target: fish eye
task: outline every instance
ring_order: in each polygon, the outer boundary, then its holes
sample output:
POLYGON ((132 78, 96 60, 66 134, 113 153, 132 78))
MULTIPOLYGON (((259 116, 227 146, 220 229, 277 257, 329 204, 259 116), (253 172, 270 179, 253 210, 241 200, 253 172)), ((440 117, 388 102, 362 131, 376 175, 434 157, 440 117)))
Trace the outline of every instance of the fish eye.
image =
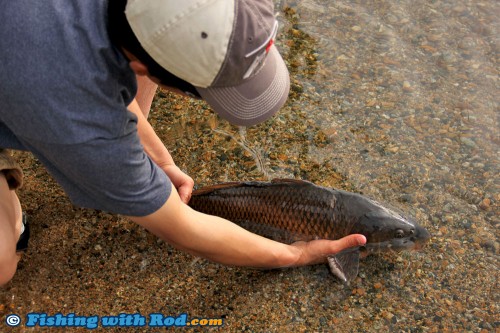
POLYGON ((396 232, 395 237, 398 238, 403 238, 404 236, 404 231, 400 229, 399 228, 396 232))
POLYGON ((411 229, 410 232, 411 235, 414 234, 415 230, 414 232, 414 229, 411 229))

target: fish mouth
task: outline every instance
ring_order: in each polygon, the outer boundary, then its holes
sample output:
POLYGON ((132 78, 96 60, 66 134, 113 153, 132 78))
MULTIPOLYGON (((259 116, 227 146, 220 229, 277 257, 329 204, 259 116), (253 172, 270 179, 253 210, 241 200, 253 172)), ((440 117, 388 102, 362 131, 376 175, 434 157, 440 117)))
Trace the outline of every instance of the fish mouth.
POLYGON ((411 238, 393 239, 386 241, 370 243, 366 244, 362 247, 360 249, 363 257, 367 255, 372 253, 393 252, 398 252, 414 250, 415 251, 422 250, 429 239, 430 235, 429 237, 421 238, 411 238))
POLYGON ((424 228, 420 226, 419 225, 416 229, 417 233, 414 240, 414 244, 415 244, 413 249, 419 251, 417 250, 422 250, 423 248, 430 239, 431 238, 431 234, 424 228))
POLYGON ((426 229, 422 227, 417 225, 415 231, 413 235, 409 237, 399 238, 392 238, 388 240, 366 244, 366 250, 370 253, 393 251, 395 252, 408 251, 412 250, 417 251, 422 250, 431 237, 430 233, 426 229))

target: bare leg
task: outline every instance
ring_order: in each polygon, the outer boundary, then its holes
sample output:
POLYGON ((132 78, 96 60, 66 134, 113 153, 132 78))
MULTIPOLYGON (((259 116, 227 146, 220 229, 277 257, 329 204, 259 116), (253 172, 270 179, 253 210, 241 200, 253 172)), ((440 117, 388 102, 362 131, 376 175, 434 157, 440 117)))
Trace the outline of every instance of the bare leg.
POLYGON ((146 76, 136 76, 137 80, 138 89, 136 99, 142 112, 147 119, 148 117, 152 102, 156 92, 158 85, 152 81, 146 76))
POLYGON ((22 214, 20 202, 14 190, 9 189, 4 173, 0 171, 0 286, 4 285, 11 280, 14 275, 17 268, 17 264, 19 260, 19 256, 16 252, 16 244, 19 238, 21 226, 22 214))

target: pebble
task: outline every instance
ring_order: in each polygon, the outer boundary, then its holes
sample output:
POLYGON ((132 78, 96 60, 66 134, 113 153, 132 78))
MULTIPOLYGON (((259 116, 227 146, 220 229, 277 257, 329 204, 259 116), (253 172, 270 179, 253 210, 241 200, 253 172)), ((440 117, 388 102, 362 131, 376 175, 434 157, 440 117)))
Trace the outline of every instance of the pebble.
POLYGON ((483 199, 480 203, 479 206, 482 210, 488 210, 490 208, 491 204, 491 200, 488 198, 483 199))
POLYGON ((403 81, 403 86, 402 84, 403 91, 409 92, 413 91, 413 88, 409 81, 403 81))
POLYGON ((500 247, 500 243, 497 242, 493 240, 485 240, 480 243, 482 247, 486 249, 486 250, 490 250, 492 252, 496 253, 498 252, 500 247))
POLYGON ((143 270, 150 265, 150 260, 148 259, 143 259, 140 264, 140 269, 143 270))
POLYGON ((395 153, 399 151, 399 147, 397 146, 390 146, 386 148, 386 152, 387 151, 391 153, 395 153))
POLYGON ((462 143, 469 147, 474 148, 476 147, 476 143, 471 139, 466 137, 461 137, 460 140, 462 143))
POLYGON ((384 311, 383 313, 382 311, 382 316, 387 319, 390 320, 394 317, 394 314, 390 312, 386 311, 384 311))

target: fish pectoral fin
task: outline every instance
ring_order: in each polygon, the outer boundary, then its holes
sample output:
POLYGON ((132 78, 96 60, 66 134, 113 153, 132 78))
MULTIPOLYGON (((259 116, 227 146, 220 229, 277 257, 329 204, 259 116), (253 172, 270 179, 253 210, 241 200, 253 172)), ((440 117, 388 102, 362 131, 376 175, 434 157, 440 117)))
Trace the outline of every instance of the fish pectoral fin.
POLYGON ((346 252, 342 252, 332 256, 327 257, 328 262, 331 273, 336 276, 345 283, 347 283, 351 281, 357 276, 358 272, 360 253, 359 251, 350 251, 346 252))

